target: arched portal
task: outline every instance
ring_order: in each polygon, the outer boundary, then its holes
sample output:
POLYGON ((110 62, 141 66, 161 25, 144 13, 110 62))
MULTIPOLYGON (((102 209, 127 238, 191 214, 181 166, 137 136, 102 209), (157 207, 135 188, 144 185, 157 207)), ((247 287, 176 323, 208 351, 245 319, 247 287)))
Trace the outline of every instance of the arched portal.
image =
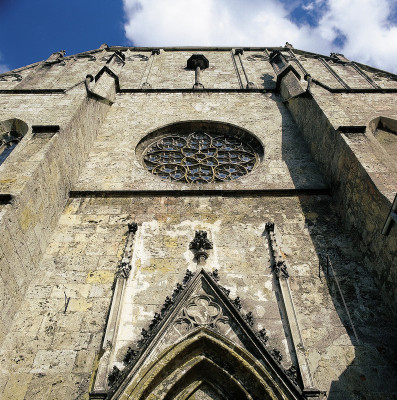
POLYGON ((275 376, 266 370, 265 366, 261 363, 246 350, 233 343, 223 336, 207 328, 198 328, 187 335, 179 342, 169 347, 164 351, 150 364, 139 366, 128 374, 115 392, 109 396, 110 399, 133 400, 175 400, 190 400, 195 392, 201 391, 204 399, 223 400, 235 399, 244 400, 287 399, 296 399, 300 397, 290 391, 279 376, 275 376))

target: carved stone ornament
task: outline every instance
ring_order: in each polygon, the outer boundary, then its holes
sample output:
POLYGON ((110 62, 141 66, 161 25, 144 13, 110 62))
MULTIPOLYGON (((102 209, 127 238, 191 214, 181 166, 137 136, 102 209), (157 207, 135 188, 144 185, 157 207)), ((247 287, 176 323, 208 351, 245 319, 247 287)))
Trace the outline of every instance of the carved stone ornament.
POLYGON ((277 277, 281 276, 279 275, 281 274, 284 278, 288 278, 289 276, 287 269, 286 263, 283 261, 278 261, 274 263, 273 262, 272 268, 277 277))
POLYGON ((213 248, 213 246, 212 242, 208 239, 206 230, 205 231, 200 230, 195 232, 195 236, 193 240, 190 243, 190 249, 199 250, 208 250, 213 248))
POLYGON ((264 54, 254 54, 247 57, 246 60, 251 62, 260 61, 268 61, 270 57, 264 54))
MULTIPOLYGON (((219 377, 210 375, 205 379, 215 379, 222 387, 227 398, 241 398, 239 392, 222 384, 228 375, 239 381, 239 372, 243 367, 238 358, 232 361, 231 354, 236 351, 242 357, 252 357, 258 367, 267 371, 262 373, 269 389, 275 398, 304 399, 300 386, 299 375, 295 366, 286 369, 281 365, 282 355, 277 349, 268 350, 266 344, 268 338, 264 329, 256 333, 252 329, 254 319, 252 313, 241 313, 239 309, 241 305, 240 299, 230 300, 225 294, 221 286, 206 271, 202 270, 194 275, 188 270, 182 282, 177 285, 171 296, 168 296, 160 312, 156 313, 148 327, 142 331, 140 340, 128 347, 123 360, 124 364, 109 365, 107 379, 108 387, 107 391, 97 392, 93 391, 90 395, 90 399, 118 399, 124 394, 133 398, 142 398, 136 391, 138 386, 146 386, 134 383, 144 379, 164 379, 163 375, 156 378, 155 373, 157 362, 166 370, 176 368, 181 364, 172 361, 172 353, 178 355, 179 347, 183 352, 185 358, 200 356, 204 363, 197 371, 198 376, 215 362, 223 373, 219 377), (232 353, 222 355, 225 350, 220 349, 218 354, 216 349, 219 343, 231 349, 232 353), (142 376, 141 368, 150 370, 142 376), (170 359, 170 366, 162 364, 170 359), (188 346, 193 346, 190 352, 188 346)), ((258 393, 264 394, 263 390, 254 394, 255 381, 246 381, 244 373, 240 382, 248 392, 253 391, 250 398, 259 398, 258 393)), ((158 388, 150 389, 151 397, 158 398, 159 389, 163 395, 170 390, 165 381, 158 388)), ((189 361, 181 371, 183 376, 190 376, 189 361)), ((252 365, 252 362, 244 362, 246 366, 252 365)), ((176 398, 169 392, 169 398, 176 398)))
POLYGON ((266 333, 266 331, 264 328, 262 329, 258 332, 257 331, 257 336, 262 342, 263 343, 266 345, 269 339, 266 333))
POLYGON ((128 224, 128 228, 129 232, 133 233, 134 234, 135 234, 138 228, 138 226, 136 222, 133 222, 128 224))
POLYGON ((265 226, 265 230, 268 240, 269 248, 271 259, 271 267, 273 272, 278 279, 281 277, 287 279, 289 275, 286 263, 280 256, 274 230, 274 223, 268 222, 265 226))
POLYGON ((209 62, 207 58, 204 55, 200 54, 193 54, 187 61, 187 68, 190 69, 194 70, 198 67, 202 70, 208 68, 209 66, 209 62))
POLYGON ((79 54, 78 53, 75 57, 75 59, 84 59, 88 61, 92 61, 92 62, 96 61, 96 57, 91 54, 83 53, 79 54))
POLYGON ((131 270, 131 265, 127 263, 121 262, 118 266, 118 268, 116 272, 117 276, 122 276, 120 277, 128 278, 131 270))
POLYGON ((131 269, 132 250, 134 238, 137 231, 138 227, 137 223, 133 222, 128 224, 128 231, 126 240, 122 259, 119 264, 116 273, 116 278, 121 277, 127 279, 129 276, 131 269))
POLYGON ((147 55, 139 54, 133 54, 133 55, 126 57, 126 61, 148 61, 149 57, 145 56, 147 55))
POLYGON ((207 250, 209 250, 213 248, 213 246, 212 242, 208 239, 206 230, 205 231, 200 230, 195 232, 195 236, 193 240, 190 242, 189 248, 195 252, 195 257, 199 263, 203 262, 208 258, 208 254, 207 250))
POLYGON ((217 323, 228 323, 228 317, 224 316, 221 308, 214 300, 211 296, 203 295, 199 295, 194 297, 189 305, 182 310, 183 316, 174 322, 176 325, 187 324, 186 330, 201 326, 209 327, 217 330, 217 323))
POLYGON ((8 74, 4 74, 0 75, 0 81, 5 81, 18 82, 22 80, 22 75, 15 73, 6 73, 8 74))

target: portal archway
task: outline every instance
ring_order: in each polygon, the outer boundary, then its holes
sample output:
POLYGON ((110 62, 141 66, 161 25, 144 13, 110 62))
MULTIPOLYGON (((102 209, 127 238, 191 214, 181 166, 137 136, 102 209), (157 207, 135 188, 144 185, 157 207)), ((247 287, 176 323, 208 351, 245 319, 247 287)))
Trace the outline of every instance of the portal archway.
POLYGON ((194 392, 200 388, 207 388, 214 400, 227 400, 237 399, 241 400, 294 399, 299 398, 285 388, 280 378, 272 376, 263 365, 246 350, 233 343, 221 335, 206 328, 200 328, 191 332, 182 340, 178 343, 169 347, 157 357, 155 361, 148 365, 141 367, 126 378, 115 393, 109 398, 127 400, 175 400, 189 400, 194 392))

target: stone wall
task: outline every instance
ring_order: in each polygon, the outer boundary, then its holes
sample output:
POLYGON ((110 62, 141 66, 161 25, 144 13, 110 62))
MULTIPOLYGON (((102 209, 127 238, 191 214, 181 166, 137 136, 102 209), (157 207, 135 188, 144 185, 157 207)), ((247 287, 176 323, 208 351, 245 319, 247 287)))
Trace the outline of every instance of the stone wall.
POLYGON ((87 100, 85 88, 80 86, 64 95, 9 95, 0 97, 3 111, 0 115, 0 119, 19 118, 30 126, 30 130, 0 168, 1 195, 12 197, 11 204, 2 205, 1 216, 0 235, 2 239, 0 245, 1 280, 0 285, 2 294, 0 308, 1 321, 0 326, 0 342, 4 339, 13 318, 23 299, 27 286, 36 275, 38 266, 62 211, 66 203, 71 186, 77 177, 95 136, 100 122, 109 107, 94 100, 87 100), (44 133, 33 133, 31 126, 44 126, 44 133))
POLYGON ((0 121, 18 118, 30 126, 27 134, 0 168, 0 296, 1 302, 0 341, 0 397, 7 399, 88 399, 98 365, 116 270, 122 256, 129 221, 138 223, 120 330, 115 349, 115 361, 120 363, 126 348, 136 340, 188 269, 198 270, 189 246, 196 230, 205 230, 214 244, 204 268, 208 271, 219 270, 220 284, 230 290, 230 298, 240 297, 243 313, 253 311, 253 330, 267 329, 270 348, 279 348, 286 368, 294 361, 294 351, 305 357, 309 370, 309 385, 328 392, 329 399, 388 398, 397 394, 395 371, 390 367, 396 358, 395 329, 385 302, 395 306, 396 225, 386 237, 380 234, 397 187, 394 161, 371 133, 370 122, 381 116, 397 120, 392 93, 381 93, 379 89, 396 90, 397 80, 391 75, 371 68, 286 48, 251 48, 238 55, 234 49, 139 49, 104 46, 97 50, 66 58, 57 52, 46 61, 0 76, 0 121), (235 181, 197 187, 164 181, 149 173, 143 166, 137 146, 151 132, 184 121, 206 124, 212 121, 242 128, 257 138, 264 147, 263 159, 254 171, 235 181), (279 251, 288 268, 290 285, 302 347, 294 347, 277 290, 264 230, 267 222, 274 222, 279 251), (200 74, 205 90, 193 91, 194 71, 186 69, 187 58, 200 51, 209 59, 210 66, 200 74), (286 76, 276 91, 277 75, 271 63, 270 52, 278 49, 297 71, 286 76), (311 90, 306 92, 308 73, 312 75, 311 90), (84 80, 88 74, 98 77, 96 81, 84 80))
POLYGON ((277 95, 253 93, 245 94, 236 93, 227 95, 216 93, 183 93, 164 94, 135 93, 119 95, 116 102, 112 107, 78 181, 74 187, 75 191, 112 190, 189 190, 193 188, 182 184, 163 181, 152 175, 143 167, 140 157, 135 150, 139 142, 151 132, 170 124, 182 121, 217 121, 235 125, 247 130, 259 140, 264 148, 264 157, 255 171, 233 182, 225 182, 221 184, 207 184, 204 188, 219 191, 227 189, 231 190, 280 189, 322 189, 326 187, 304 143, 299 136, 296 125, 277 95), (237 108, 243 112, 236 113, 237 108))
POLYGON ((333 399, 347 399, 359 394, 387 398, 395 389, 393 371, 387 366, 394 356, 393 329, 371 277, 365 272, 361 254, 355 243, 343 230, 328 196, 279 198, 244 197, 239 199, 219 197, 137 197, 130 198, 75 198, 68 202, 38 270, 37 277, 29 287, 24 301, 1 351, 2 375, 0 385, 4 398, 33 399, 55 398, 62 394, 63 399, 87 398, 106 322, 115 271, 123 250, 128 221, 137 221, 138 229, 134 242, 132 269, 126 293, 126 306, 129 311, 124 314, 123 333, 119 338, 117 357, 121 360, 127 345, 140 338, 140 330, 147 326, 167 295, 171 294, 176 284, 181 281, 187 268, 195 271, 196 265, 189 244, 198 228, 206 230, 214 244, 204 268, 208 271, 218 268, 221 284, 230 290, 230 298, 240 297, 244 312, 253 311, 255 331, 265 327, 269 337, 269 348, 278 347, 284 356, 283 365, 289 366, 288 341, 284 334, 283 321, 275 295, 275 282, 270 267, 268 246, 264 233, 265 222, 274 221, 279 244, 288 266, 292 293, 313 379, 313 385, 328 392, 333 399), (355 337, 335 279, 339 282, 359 340, 355 337), (336 275, 322 263, 319 278, 319 261, 328 253, 336 275))
POLYGON ((311 90, 312 95, 301 95, 288 101, 288 106, 309 146, 312 154, 332 188, 333 196, 346 227, 360 236, 361 248, 367 268, 373 274, 386 302, 394 313, 396 309, 396 291, 397 229, 393 226, 386 237, 381 233, 392 205, 397 186, 397 180, 395 160, 377 141, 373 134, 373 129, 370 125, 372 120, 381 115, 396 119, 397 115, 393 106, 393 95, 385 93, 371 94, 331 94, 323 89, 314 86, 311 90), (350 109, 354 103, 354 111, 350 109))

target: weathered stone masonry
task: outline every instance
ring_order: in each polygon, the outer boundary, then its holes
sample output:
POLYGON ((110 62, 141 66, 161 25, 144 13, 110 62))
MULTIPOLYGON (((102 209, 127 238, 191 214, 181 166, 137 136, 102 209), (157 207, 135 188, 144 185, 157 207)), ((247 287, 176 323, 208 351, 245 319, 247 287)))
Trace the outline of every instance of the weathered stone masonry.
MULTIPOLYGON (((177 355, 177 361, 193 365, 193 359, 183 359, 183 334, 176 340, 169 332, 182 313, 158 323, 163 332, 146 339, 149 352, 130 365, 122 364, 128 350, 143 340, 156 313, 160 313, 167 296, 171 296, 189 269, 196 279, 201 268, 216 277, 214 306, 230 323, 234 334, 224 332, 225 349, 229 340, 241 351, 234 376, 253 397, 262 396, 259 381, 244 382, 254 371, 243 367, 246 355, 254 353, 272 388, 281 388, 286 398, 322 397, 325 391, 329 399, 389 399, 397 395, 395 368, 395 327, 391 317, 396 311, 397 224, 392 221, 386 236, 381 233, 391 209, 397 187, 396 156, 386 144, 395 141, 397 76, 346 60, 342 55, 321 56, 289 48, 169 48, 165 49, 104 47, 72 56, 55 52, 48 60, 0 75, 0 136, 11 126, 17 126, 23 138, 0 167, 0 397, 6 399, 82 399, 129 398, 147 393, 138 385, 145 367, 154 372, 165 350, 177 355), (256 169, 235 180, 197 185, 164 180, 148 172, 141 157, 149 137, 205 129, 238 135, 239 130, 255 137, 264 149, 256 169), (201 261, 190 244, 199 230, 206 233, 211 244, 201 261), (198 54, 208 59, 208 66, 197 73, 186 66, 189 59, 198 54), (125 369, 118 375, 108 381, 108 373, 125 369), (263 341, 254 352, 255 335, 263 341), (380 141, 377 129, 381 129, 387 140, 380 141), (176 347, 167 347, 172 337, 176 347)), ((214 324, 207 333, 203 320, 188 314, 189 307, 208 304, 209 294, 195 289, 203 301, 197 304, 195 296, 174 302, 202 330, 190 335, 192 353, 213 352, 207 367, 232 354, 215 353, 215 343, 222 343, 214 324)), ((192 366, 183 398, 213 399, 246 396, 231 382, 218 386, 192 366)), ((182 396, 177 370, 163 386, 143 380, 155 398, 165 395, 168 383, 174 385, 168 396, 182 396)), ((212 375, 228 381, 229 365, 214 368, 212 375)))

